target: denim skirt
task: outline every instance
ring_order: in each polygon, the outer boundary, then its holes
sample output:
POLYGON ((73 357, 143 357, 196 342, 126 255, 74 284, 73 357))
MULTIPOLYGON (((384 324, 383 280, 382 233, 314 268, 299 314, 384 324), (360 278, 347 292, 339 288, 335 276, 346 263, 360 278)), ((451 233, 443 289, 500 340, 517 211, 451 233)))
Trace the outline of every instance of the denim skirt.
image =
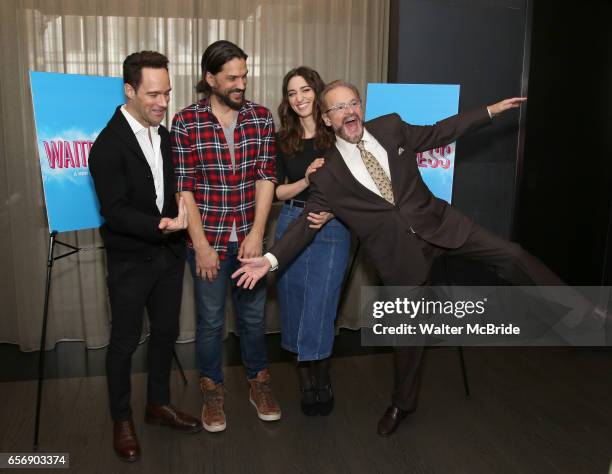
MULTIPOLYGON (((302 251, 288 267, 277 275, 277 291, 281 316, 281 344, 283 348, 297 354, 299 361, 317 360, 329 357, 332 352, 335 330, 335 322, 341 287, 349 256, 350 242, 350 232, 339 220, 333 219, 325 224, 308 247, 302 251)), ((304 209, 284 204, 281 210, 276 229, 275 238, 280 239, 290 223, 302 213, 304 209)))

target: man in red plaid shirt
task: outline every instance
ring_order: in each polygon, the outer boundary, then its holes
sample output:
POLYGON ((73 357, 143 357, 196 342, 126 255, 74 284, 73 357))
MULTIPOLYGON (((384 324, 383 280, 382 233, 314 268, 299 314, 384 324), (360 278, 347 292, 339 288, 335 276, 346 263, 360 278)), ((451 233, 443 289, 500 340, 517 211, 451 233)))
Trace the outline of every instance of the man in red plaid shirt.
POLYGON ((236 286, 229 277, 240 265, 238 258, 261 256, 265 226, 273 198, 275 179, 275 148, 273 119, 269 110, 244 99, 247 79, 246 53, 230 41, 217 41, 208 47, 202 57, 202 79, 196 88, 205 98, 177 113, 173 121, 171 133, 177 188, 187 207, 189 219, 188 232, 190 239, 187 258, 193 275, 197 312, 196 345, 201 387, 204 397, 202 420, 204 428, 211 432, 223 431, 227 426, 223 405, 222 337, 227 287, 232 284, 232 295, 237 317, 237 332, 240 338, 241 352, 250 386, 250 400, 262 420, 271 421, 280 419, 281 411, 271 391, 264 330, 265 281, 253 292, 236 286))

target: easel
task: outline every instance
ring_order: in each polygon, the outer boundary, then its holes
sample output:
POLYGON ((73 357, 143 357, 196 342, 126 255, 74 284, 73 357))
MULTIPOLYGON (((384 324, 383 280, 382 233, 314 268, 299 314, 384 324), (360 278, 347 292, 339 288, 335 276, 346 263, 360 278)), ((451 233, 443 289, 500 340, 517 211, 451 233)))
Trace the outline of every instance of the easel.
MULTIPOLYGON (((38 449, 38 442, 42 394, 42 390, 44 379, 44 371, 45 349, 48 315, 48 307, 50 292, 53 265, 55 261, 69 256, 81 251, 100 250, 104 248, 100 246, 96 247, 80 248, 57 240, 58 231, 52 231, 49 236, 49 248, 47 262, 47 268, 44 303, 43 316, 39 349, 38 374, 38 380, 35 419, 33 447, 34 451, 38 449), (56 244, 70 250, 58 256, 54 256, 56 244)), ((187 385, 187 380, 182 366, 175 349, 173 355, 180 372, 184 384, 187 385)))

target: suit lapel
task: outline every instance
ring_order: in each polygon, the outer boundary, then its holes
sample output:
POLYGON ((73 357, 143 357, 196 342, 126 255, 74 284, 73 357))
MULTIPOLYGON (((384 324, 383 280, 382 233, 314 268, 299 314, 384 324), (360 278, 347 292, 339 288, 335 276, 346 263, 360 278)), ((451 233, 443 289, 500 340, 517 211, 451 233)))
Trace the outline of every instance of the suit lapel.
POLYGON ((172 159, 170 138, 168 132, 160 125, 159 131, 161 140, 161 145, 160 145, 163 164, 164 194, 164 207, 163 205, 164 216, 168 211, 168 207, 176 197, 174 196, 175 190, 173 163, 172 159))
POLYGON ((328 157, 331 158, 330 163, 326 165, 342 186, 362 198, 364 198, 376 204, 383 204, 390 205, 385 199, 370 190, 364 186, 353 176, 336 146, 334 145, 328 153, 328 157))
POLYGON ((131 150, 133 154, 143 161, 150 168, 142 150, 129 124, 120 109, 120 107, 118 107, 109 124, 113 130, 130 150, 131 150))
MULTIPOLYGON (((153 198, 155 200, 156 193, 154 181, 152 178, 153 173, 148 162, 132 129, 121 111, 119 106, 110 121, 109 125, 115 133, 132 153, 134 159, 141 160, 149 171, 151 177, 148 181, 150 184, 150 191, 153 198)), ((161 148, 164 173, 164 202, 162 210, 162 215, 165 211, 168 203, 167 188, 167 167, 170 156, 166 157, 164 151, 164 139, 162 135, 161 148)), ((154 203, 157 210, 157 205, 154 203)))

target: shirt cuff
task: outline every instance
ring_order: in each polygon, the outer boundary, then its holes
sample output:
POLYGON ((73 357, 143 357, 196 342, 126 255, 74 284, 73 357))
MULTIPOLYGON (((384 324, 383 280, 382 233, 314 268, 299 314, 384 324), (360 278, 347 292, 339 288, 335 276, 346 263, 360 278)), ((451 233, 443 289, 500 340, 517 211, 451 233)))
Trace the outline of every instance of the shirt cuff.
POLYGON ((488 106, 486 108, 490 119, 494 118, 493 117, 493 116, 488 106))
POLYGON ((277 270, 278 268, 278 261, 276 257, 272 254, 268 252, 264 256, 269 262, 271 267, 270 270, 272 272, 277 270))

